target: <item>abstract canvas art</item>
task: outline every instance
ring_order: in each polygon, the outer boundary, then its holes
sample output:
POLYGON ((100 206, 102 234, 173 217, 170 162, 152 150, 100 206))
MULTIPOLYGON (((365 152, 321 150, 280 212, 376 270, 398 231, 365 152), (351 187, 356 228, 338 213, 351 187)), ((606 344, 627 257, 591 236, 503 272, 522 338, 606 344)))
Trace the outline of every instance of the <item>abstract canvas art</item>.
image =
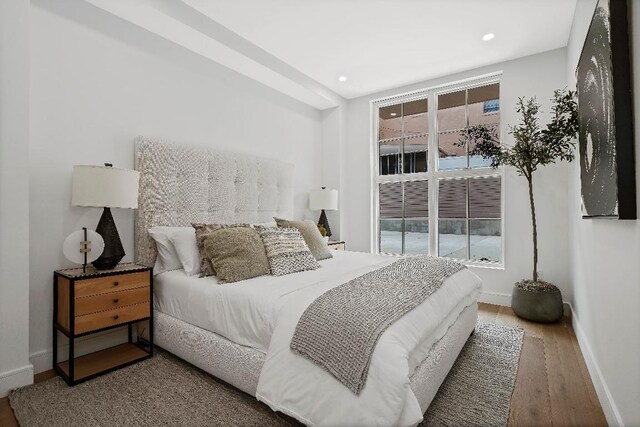
POLYGON ((581 193, 583 218, 602 217, 624 219, 636 219, 636 200, 633 121, 627 6, 626 0, 598 0, 576 71, 577 83, 579 123, 579 154, 581 173, 581 193))

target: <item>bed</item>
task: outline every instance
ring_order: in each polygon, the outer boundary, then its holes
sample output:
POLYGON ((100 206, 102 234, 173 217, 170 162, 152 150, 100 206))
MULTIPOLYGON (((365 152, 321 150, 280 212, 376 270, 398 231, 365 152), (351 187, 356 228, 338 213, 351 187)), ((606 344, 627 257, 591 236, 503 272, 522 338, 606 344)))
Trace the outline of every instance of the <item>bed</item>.
MULTIPOLYGON (((467 269, 451 274, 434 294, 390 326, 381 336, 372 354, 366 385, 360 394, 354 394, 319 366, 291 351, 289 347, 295 327, 306 307, 323 293, 357 277, 392 264, 398 258, 379 255, 339 251, 331 259, 320 261, 321 268, 285 276, 264 276, 228 285, 219 285, 215 277, 199 278, 187 276, 181 269, 158 274, 154 280, 155 327, 154 336, 157 345, 268 404, 273 409, 287 414, 309 425, 414 425, 419 422, 476 324, 480 279, 467 269)), ((146 265, 154 265, 155 247, 146 230, 156 225, 187 226, 192 222, 235 222, 262 223, 272 221, 272 216, 291 217, 293 208, 292 166, 273 160, 141 138, 136 143, 136 168, 141 172, 140 199, 136 220, 136 261, 146 265)))

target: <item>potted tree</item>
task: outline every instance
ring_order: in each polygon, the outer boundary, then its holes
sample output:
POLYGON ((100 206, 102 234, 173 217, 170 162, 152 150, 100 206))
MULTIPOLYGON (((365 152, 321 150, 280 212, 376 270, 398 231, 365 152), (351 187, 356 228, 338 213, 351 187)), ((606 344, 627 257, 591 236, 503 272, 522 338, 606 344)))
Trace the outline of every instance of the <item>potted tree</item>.
POLYGON ((463 132, 458 144, 463 147, 467 143, 470 155, 480 155, 486 159, 490 159, 492 168, 503 165, 514 167, 520 175, 527 179, 532 223, 533 253, 533 272, 532 279, 524 279, 514 285, 512 296, 512 308, 517 315, 526 319, 539 322, 556 322, 563 316, 562 296, 559 289, 553 284, 540 280, 538 276, 538 241, 535 203, 533 189, 533 174, 539 167, 559 161, 571 162, 574 158, 575 137, 578 131, 578 114, 574 91, 556 90, 553 97, 552 118, 543 129, 539 122, 540 105, 535 98, 519 98, 516 111, 521 115, 521 122, 516 126, 510 126, 509 131, 516 143, 511 146, 502 145, 496 129, 485 125, 476 125, 468 128, 463 132))

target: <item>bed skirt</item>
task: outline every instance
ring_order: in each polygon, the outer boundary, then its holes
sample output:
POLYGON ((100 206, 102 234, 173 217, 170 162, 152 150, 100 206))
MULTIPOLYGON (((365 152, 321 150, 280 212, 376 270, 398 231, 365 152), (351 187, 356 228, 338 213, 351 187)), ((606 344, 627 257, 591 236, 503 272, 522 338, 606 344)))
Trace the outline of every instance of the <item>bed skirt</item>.
POLYGON ((154 343, 160 347, 216 377, 255 397, 259 377, 265 358, 265 354, 251 347, 240 345, 214 333, 190 324, 156 310, 154 314, 154 343))
MULTIPOLYGON (((195 366, 255 397, 259 377, 265 357, 264 353, 253 348, 237 344, 219 335, 187 323, 156 310, 154 328, 155 344, 195 366)), ((475 302, 461 312, 457 320, 434 346, 423 361, 416 369, 410 379, 410 385, 423 411, 427 409, 470 335, 474 329, 477 321, 477 305, 475 302)))

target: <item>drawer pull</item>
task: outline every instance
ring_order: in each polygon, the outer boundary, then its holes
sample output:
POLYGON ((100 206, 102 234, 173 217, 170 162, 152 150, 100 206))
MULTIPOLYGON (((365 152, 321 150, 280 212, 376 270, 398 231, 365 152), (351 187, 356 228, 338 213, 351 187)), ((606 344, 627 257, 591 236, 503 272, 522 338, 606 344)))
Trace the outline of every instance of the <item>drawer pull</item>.
POLYGON ((115 281, 113 284, 113 286, 118 286, 119 284, 119 282, 115 281))
POLYGON ((117 304, 119 302, 119 298, 114 298, 113 301, 114 304, 117 304))
POLYGON ((117 315, 113 316, 114 321, 115 320, 118 320, 119 319, 119 315, 117 315))

